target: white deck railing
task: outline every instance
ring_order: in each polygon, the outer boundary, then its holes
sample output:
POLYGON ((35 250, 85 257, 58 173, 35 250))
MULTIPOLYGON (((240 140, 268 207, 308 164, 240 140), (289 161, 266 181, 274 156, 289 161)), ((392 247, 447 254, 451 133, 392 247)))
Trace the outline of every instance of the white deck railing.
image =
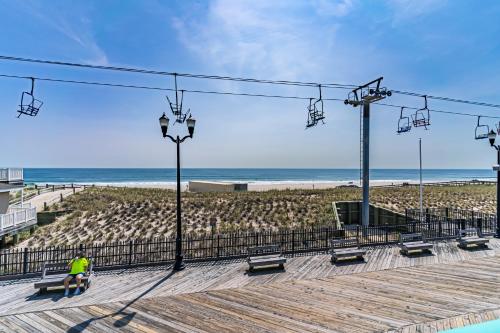
POLYGON ((0 181, 8 182, 15 181, 22 181, 23 179, 23 169, 21 168, 0 168, 0 181))
POLYGON ((21 228, 28 226, 33 225, 37 223, 37 213, 35 207, 31 208, 10 207, 7 214, 0 214, 0 234, 8 229, 9 231, 14 229, 21 228))

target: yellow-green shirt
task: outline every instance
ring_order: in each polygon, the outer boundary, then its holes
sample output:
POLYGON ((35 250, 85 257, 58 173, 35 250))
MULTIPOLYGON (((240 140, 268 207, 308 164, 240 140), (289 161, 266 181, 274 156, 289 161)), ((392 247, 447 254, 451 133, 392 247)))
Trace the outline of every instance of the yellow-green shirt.
POLYGON ((72 259, 70 262, 71 269, 70 274, 77 274, 84 273, 86 272, 86 268, 88 265, 88 260, 85 258, 79 258, 75 259, 72 259))

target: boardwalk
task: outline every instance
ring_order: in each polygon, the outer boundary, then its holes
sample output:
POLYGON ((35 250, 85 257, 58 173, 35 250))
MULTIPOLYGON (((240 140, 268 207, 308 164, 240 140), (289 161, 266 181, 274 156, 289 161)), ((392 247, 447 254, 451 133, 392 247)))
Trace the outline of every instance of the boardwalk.
POLYGON ((31 332, 42 326, 49 331, 124 331, 143 332, 164 331, 187 332, 223 332, 227 331, 250 332, 305 332, 367 332, 391 330, 405 330, 410 332, 432 323, 437 327, 458 326, 471 322, 500 317, 500 242, 492 239, 491 250, 466 251, 457 249, 454 243, 435 243, 436 256, 401 257, 394 247, 370 249, 366 263, 331 265, 325 255, 297 257, 289 260, 286 272, 246 274, 244 262, 190 266, 182 272, 172 275, 167 271, 158 269, 144 271, 101 274, 95 278, 94 285, 85 295, 69 298, 61 298, 59 293, 51 293, 42 297, 34 296, 31 283, 6 284, 0 287, 0 330, 10 331, 15 330, 31 332))

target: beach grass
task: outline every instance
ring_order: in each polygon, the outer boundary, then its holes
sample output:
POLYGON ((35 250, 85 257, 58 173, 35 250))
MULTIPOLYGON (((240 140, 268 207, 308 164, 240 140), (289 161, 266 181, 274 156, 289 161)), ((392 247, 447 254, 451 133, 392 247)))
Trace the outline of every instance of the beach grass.
MULTIPOLYGON (((78 193, 69 197, 63 202, 49 208, 53 210, 68 210, 69 213, 59 218, 52 224, 38 228, 31 237, 19 244, 19 246, 50 246, 83 243, 108 242, 173 236, 175 232, 176 216, 176 197, 174 191, 163 189, 94 187, 78 193)), ((237 231, 246 231, 327 225, 333 222, 332 202, 361 200, 361 192, 359 188, 338 187, 326 190, 276 190, 261 192, 217 193, 183 193, 182 205, 183 231, 191 235, 237 231)), ((464 186, 426 186, 424 192, 424 207, 449 207, 493 213, 496 206, 495 185, 466 185, 464 186)), ((419 191, 417 186, 375 188, 371 189, 371 203, 397 212, 404 213, 405 208, 417 208, 419 200, 419 191)))

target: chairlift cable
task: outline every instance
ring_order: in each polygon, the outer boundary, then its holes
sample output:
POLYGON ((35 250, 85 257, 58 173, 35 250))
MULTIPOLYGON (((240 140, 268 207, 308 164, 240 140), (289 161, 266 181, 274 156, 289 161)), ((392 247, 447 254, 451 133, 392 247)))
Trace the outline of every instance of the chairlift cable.
MULTIPOLYGON (((151 70, 138 68, 95 65, 47 60, 16 57, 0 55, 0 60, 16 61, 42 64, 66 66, 83 68, 118 71, 145 74, 169 76, 178 76, 190 78, 237 81, 241 82, 285 85, 317 87, 319 83, 311 82, 292 81, 284 80, 274 80, 262 79, 246 78, 225 76, 183 73, 178 73, 163 71, 151 70)), ((335 89, 352 89, 356 87, 355 85, 332 83, 322 83, 324 87, 335 89)))
MULTIPOLYGON (((90 85, 103 86, 123 88, 127 88, 140 89, 162 91, 175 91, 175 89, 149 86, 135 85, 121 84, 101 82, 85 81, 73 80, 59 79, 43 77, 33 77, 34 79, 42 81, 65 83, 90 85)), ((193 90, 183 89, 184 92, 206 94, 231 95, 240 96, 257 97, 274 98, 291 99, 308 100, 309 97, 296 96, 276 95, 259 94, 245 93, 240 93, 217 91, 193 90)), ((32 77, 16 75, 0 74, 0 77, 10 78, 27 79, 31 79, 32 77)), ((331 99, 336 100, 341 101, 341 99, 331 99)))
MULTIPOLYGON (((319 83, 283 80, 274 80, 234 77, 227 76, 209 75, 185 73, 176 73, 164 71, 151 70, 139 68, 95 65, 59 61, 27 58, 0 55, 0 60, 15 61, 34 63, 65 66, 94 69, 118 71, 136 73, 156 75, 162 75, 171 76, 176 75, 189 78, 238 81, 242 82, 268 84, 314 87, 318 87, 319 83)), ((393 93, 410 96, 421 97, 427 96, 427 98, 449 102, 496 108, 500 108, 500 104, 472 101, 446 97, 429 95, 412 92, 396 90, 389 90, 393 93)), ((322 87, 337 89, 356 89, 358 85, 334 83, 322 83, 322 87)))
POLYGON ((496 108, 500 108, 500 104, 495 104, 483 102, 472 101, 452 98, 446 97, 436 96, 410 92, 395 90, 391 90, 392 93, 403 95, 419 97, 426 97, 429 99, 439 100, 449 102, 459 103, 472 105, 489 107, 496 108))
MULTIPOLYGON (((101 82, 85 81, 61 79, 42 77, 22 76, 18 75, 0 74, 0 77, 8 78, 29 79, 43 81, 64 83, 114 87, 161 91, 175 91, 175 89, 150 86, 134 85, 101 82)), ((207 94, 222 95, 239 96, 286 99, 309 100, 311 97, 298 96, 276 95, 245 93, 239 93, 222 91, 194 90, 182 89, 186 92, 191 93, 207 94)), ((500 119, 500 116, 494 116, 479 114, 466 113, 433 109, 428 110, 432 112, 464 116, 478 117, 479 116, 485 118, 500 119)), ((402 107, 413 110, 417 110, 420 108, 407 106, 383 103, 379 102, 373 102, 377 105, 391 107, 400 109, 402 107)), ((345 99, 335 98, 323 98, 324 101, 336 101, 343 102, 345 99)))

